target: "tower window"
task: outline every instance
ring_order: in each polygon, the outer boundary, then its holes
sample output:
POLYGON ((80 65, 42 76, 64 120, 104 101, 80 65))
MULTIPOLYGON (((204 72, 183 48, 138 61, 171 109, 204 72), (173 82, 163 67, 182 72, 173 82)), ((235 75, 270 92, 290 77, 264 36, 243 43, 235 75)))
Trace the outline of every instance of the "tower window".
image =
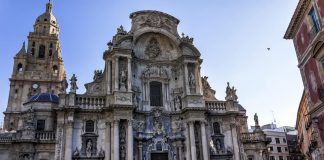
POLYGON ((162 106, 162 83, 154 81, 150 83, 150 105, 153 106, 162 106))
POLYGON ((45 21, 47 21, 46 17, 44 20, 45 21))
POLYGON ((31 50, 31 55, 34 55, 35 53, 35 49, 33 47, 31 50))
POLYGON ((53 71, 54 75, 57 75, 58 73, 58 68, 55 64, 53 67, 53 71))
POLYGON ((38 58, 45 58, 45 46, 44 45, 40 45, 39 48, 38 58))
POLYGON ((32 46, 35 47, 35 42, 32 42, 32 46))
POLYGON ((49 57, 53 56, 52 55, 52 50, 50 48, 49 53, 49 57))
POLYGON ((90 120, 88 120, 87 122, 86 120, 86 124, 85 131, 88 132, 94 132, 94 121, 90 120))
POLYGON ((51 42, 49 47, 52 48, 53 46, 53 44, 51 42))
POLYGON ((45 120, 37 120, 37 130, 40 131, 44 131, 45 129, 45 120))
POLYGON ((17 66, 17 70, 18 72, 22 72, 23 70, 23 66, 20 62, 17 66))
POLYGON ((213 125, 214 134, 220 134, 220 124, 218 122, 214 122, 213 125))

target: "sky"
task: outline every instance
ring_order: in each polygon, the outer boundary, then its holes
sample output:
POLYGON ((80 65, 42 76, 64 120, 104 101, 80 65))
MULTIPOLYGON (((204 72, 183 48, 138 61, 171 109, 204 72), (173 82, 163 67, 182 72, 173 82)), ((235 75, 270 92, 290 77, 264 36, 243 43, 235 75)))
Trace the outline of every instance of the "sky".
MULTIPOLYGON (((297 0, 251 0, 247 1, 235 0, 200 0, 153 0, 71 0, 65 1, 53 0, 53 12, 60 26, 60 38, 63 58, 68 78, 73 74, 77 75, 79 88, 78 93, 84 93, 84 84, 92 81, 93 71, 104 68, 103 53, 107 48, 107 44, 116 32, 117 27, 123 25, 126 31, 131 28, 130 13, 141 10, 158 10, 172 15, 180 20, 178 31, 194 38, 194 45, 200 51, 203 62, 201 70, 201 76, 209 76, 208 80, 212 88, 216 90, 216 99, 224 100, 225 95, 226 81, 237 88, 238 101, 247 111, 249 126, 254 124, 253 117, 254 113, 258 113, 260 125, 271 123, 276 120, 278 126, 295 126, 297 111, 303 90, 303 86, 299 70, 297 66, 297 60, 292 40, 284 40, 283 37, 298 2, 297 0)), ((45 12, 45 5, 48 0, 0 0, 0 7, 0 97, 0 110, 4 112, 7 105, 9 90, 9 78, 12 72, 13 64, 13 58, 20 49, 23 42, 27 40, 28 33, 33 31, 33 26, 37 17, 45 12)))

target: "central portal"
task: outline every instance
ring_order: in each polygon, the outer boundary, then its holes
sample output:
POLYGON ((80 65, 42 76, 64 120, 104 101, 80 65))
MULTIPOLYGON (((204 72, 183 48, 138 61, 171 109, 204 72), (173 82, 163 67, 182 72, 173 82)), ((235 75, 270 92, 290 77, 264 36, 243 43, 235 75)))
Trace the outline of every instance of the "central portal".
POLYGON ((151 160, 168 160, 168 153, 151 153, 151 160))

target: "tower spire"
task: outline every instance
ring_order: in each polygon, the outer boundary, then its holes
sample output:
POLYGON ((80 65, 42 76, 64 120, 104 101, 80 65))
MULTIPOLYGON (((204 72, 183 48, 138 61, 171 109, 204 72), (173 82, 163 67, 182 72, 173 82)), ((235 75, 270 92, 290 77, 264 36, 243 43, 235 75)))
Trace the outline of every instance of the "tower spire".
POLYGON ((49 0, 47 4, 46 5, 46 13, 52 13, 52 2, 53 1, 49 0))

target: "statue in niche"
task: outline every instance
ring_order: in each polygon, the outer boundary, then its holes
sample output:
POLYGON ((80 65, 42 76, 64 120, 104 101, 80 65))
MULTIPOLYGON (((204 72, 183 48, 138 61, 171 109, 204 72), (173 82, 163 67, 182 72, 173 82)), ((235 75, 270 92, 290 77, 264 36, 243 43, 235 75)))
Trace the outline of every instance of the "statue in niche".
POLYGON ((153 38, 152 37, 145 49, 145 54, 149 56, 151 58, 156 58, 161 52, 161 50, 158 42, 157 39, 153 38))
POLYGON ((99 153, 98 154, 99 157, 104 157, 105 155, 105 153, 103 149, 102 148, 101 146, 99 153))
POLYGON ((219 139, 217 139, 216 142, 216 149, 219 153, 221 150, 221 144, 219 139))
POLYGON ((215 155, 217 152, 216 148, 214 144, 213 140, 210 140, 210 149, 212 154, 215 155))
POLYGON ((120 89, 124 91, 126 90, 127 78, 127 71, 123 69, 123 70, 120 71, 119 76, 120 89))
POLYGON ((190 88, 194 88, 196 84, 196 82, 193 72, 190 72, 189 77, 188 75, 188 80, 190 88))
POLYGON ((174 99, 174 110, 177 111, 182 109, 181 96, 176 96, 174 99))
POLYGON ((78 89, 77 82, 76 84, 77 80, 77 79, 75 75, 76 74, 73 74, 70 80, 71 81, 70 84, 71 85, 70 90, 71 93, 76 93, 76 90, 78 89))
POLYGON ((87 143, 86 151, 86 155, 87 157, 91 157, 92 155, 92 140, 89 139, 87 143))

